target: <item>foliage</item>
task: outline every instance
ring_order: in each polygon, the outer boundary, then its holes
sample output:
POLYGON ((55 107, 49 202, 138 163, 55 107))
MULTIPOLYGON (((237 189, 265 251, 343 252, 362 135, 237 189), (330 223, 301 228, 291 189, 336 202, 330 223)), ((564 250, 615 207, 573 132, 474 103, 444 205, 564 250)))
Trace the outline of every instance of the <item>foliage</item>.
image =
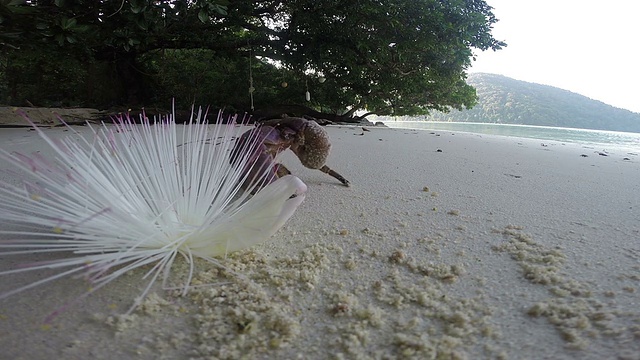
POLYGON ((40 106, 94 106, 98 104, 111 104, 121 86, 119 82, 109 76, 110 70, 108 63, 98 62, 90 58, 80 58, 74 53, 69 53, 54 46, 45 45, 37 49, 26 47, 18 52, 14 51, 0 56, 0 103, 23 105, 30 103, 40 106), (64 57, 64 61, 54 61, 60 57, 64 57))
POLYGON ((337 112, 352 108, 364 108, 381 113, 405 114, 424 113, 430 109, 469 108, 476 102, 475 91, 465 81, 466 73, 476 50, 497 50, 506 45, 491 36, 491 27, 497 20, 484 0, 392 0, 383 2, 372 0, 345 1, 331 0, 199 0, 189 1, 167 0, 127 0, 117 1, 95 0, 0 0, 0 46, 21 56, 27 48, 40 49, 43 44, 53 44, 59 49, 58 60, 73 62, 68 53, 78 54, 82 58, 110 64, 106 69, 122 84, 122 93, 114 101, 132 104, 156 101, 170 93, 178 94, 184 102, 198 100, 215 105, 229 105, 248 108, 249 57, 253 66, 254 100, 264 104, 302 102, 307 88, 312 94, 312 106, 337 112), (219 94, 234 91, 233 95, 219 94))
POLYGON ((515 80, 501 75, 478 73, 469 75, 469 83, 477 88, 479 98, 478 105, 472 109, 460 111, 452 111, 448 113, 434 112, 427 116, 421 117, 421 119, 433 121, 446 121, 515 124, 593 129, 619 131, 640 132, 640 114, 617 108, 572 92, 549 86, 515 80))

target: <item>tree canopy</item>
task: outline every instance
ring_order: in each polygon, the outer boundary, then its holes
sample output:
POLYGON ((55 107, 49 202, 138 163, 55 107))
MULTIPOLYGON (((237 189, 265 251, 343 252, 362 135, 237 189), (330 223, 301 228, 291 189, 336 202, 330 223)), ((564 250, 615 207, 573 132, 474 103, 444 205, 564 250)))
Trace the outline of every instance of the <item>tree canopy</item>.
POLYGON ((305 104, 320 110, 336 113, 363 108, 381 114, 420 114, 432 109, 468 108, 476 103, 475 90, 464 81, 475 51, 498 50, 506 45, 491 35, 492 25, 497 21, 490 6, 481 0, 285 0, 109 0, 0 0, 0 42, 2 69, 0 92, 13 103, 37 96, 25 90, 24 78, 42 85, 51 77, 51 82, 65 88, 58 96, 78 96, 80 102, 90 105, 126 104, 132 106, 168 101, 173 96, 184 103, 197 102, 248 110, 252 104, 257 108, 271 104, 305 104), (307 90, 311 101, 304 101, 307 90))

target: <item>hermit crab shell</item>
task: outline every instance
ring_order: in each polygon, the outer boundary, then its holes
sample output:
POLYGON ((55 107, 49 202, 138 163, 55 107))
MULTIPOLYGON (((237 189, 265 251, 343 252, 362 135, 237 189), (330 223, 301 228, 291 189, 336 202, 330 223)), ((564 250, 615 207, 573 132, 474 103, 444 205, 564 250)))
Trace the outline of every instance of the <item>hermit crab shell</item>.
POLYGON ((309 121, 307 123, 302 136, 303 138, 300 145, 291 148, 299 158, 302 164, 309 168, 318 169, 325 165, 330 152, 331 145, 327 131, 314 121, 309 121))

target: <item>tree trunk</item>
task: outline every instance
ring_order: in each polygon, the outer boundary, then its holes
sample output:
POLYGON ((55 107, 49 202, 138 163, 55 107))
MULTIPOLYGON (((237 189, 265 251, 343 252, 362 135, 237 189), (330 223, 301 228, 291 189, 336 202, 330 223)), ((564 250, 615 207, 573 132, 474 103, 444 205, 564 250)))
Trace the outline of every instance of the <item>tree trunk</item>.
POLYGON ((134 52, 122 52, 115 54, 115 67, 116 75, 120 81, 119 82, 122 86, 122 96, 121 101, 128 106, 143 105, 145 100, 146 100, 144 88, 144 77, 136 65, 137 54, 134 52))

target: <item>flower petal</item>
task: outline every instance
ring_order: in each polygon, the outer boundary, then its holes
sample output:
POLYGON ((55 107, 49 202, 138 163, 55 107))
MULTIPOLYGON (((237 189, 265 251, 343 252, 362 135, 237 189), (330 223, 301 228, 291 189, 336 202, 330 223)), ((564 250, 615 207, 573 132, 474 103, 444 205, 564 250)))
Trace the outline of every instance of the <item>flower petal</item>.
POLYGON ((185 244, 195 256, 207 256, 216 257, 247 248, 263 242, 273 235, 293 214, 296 209, 304 200, 307 187, 300 179, 292 175, 287 175, 266 186, 242 205, 236 212, 230 215, 227 221, 215 224, 204 230, 202 234, 195 236, 185 244))

